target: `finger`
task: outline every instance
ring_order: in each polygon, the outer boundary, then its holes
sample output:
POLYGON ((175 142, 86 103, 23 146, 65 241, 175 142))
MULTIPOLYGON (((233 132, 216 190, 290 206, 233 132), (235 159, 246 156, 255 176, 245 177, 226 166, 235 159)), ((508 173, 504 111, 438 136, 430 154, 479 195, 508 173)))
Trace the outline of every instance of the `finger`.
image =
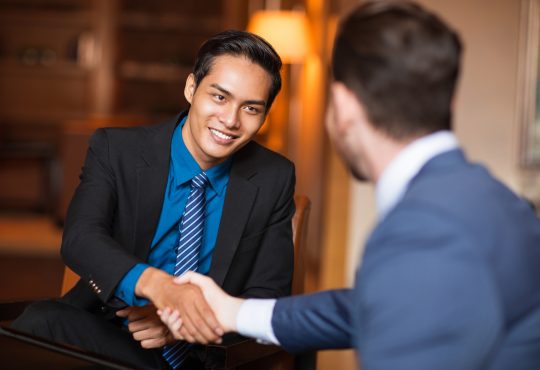
POLYGON ((160 348, 167 344, 167 341, 165 337, 162 338, 142 340, 140 343, 143 348, 147 349, 160 348))
POLYGON ((182 340, 185 339, 181 335, 179 331, 182 325, 182 320, 179 316, 179 312, 175 310, 171 315, 169 308, 160 315, 160 317, 164 324, 168 327, 171 334, 174 338, 182 340))
POLYGON ((197 341, 194 336, 189 333, 185 327, 184 325, 180 330, 179 335, 180 333, 179 338, 180 339, 184 340, 190 343, 197 343, 197 341))
MULTIPOLYGON (((224 333, 224 332, 213 311, 205 300, 203 302, 199 301, 199 303, 196 307, 200 315, 203 319, 210 330, 212 330, 212 337, 216 336, 221 337, 224 333)), ((207 335, 207 339, 211 339, 207 335)))
POLYGON ((168 325, 171 331, 178 332, 182 326, 182 321, 180 317, 178 320, 174 322, 169 325, 168 325))
POLYGON ((210 341, 213 342, 219 338, 214 329, 219 325, 213 316, 213 313, 205 301, 202 297, 197 297, 195 300, 188 303, 187 314, 182 316, 184 322, 184 326, 187 330, 199 343, 206 344, 210 341), (205 317, 208 313, 211 317, 205 317))
POLYGON ((203 320, 197 315, 199 315, 196 309, 190 304, 188 308, 183 310, 182 318, 183 324, 180 330, 181 335, 185 337, 185 341, 186 340, 192 343, 196 343, 207 344, 208 340, 206 338, 201 332, 203 324, 203 320), (200 323, 202 325, 197 325, 200 323))
POLYGON ((126 308, 116 311, 116 315, 120 317, 127 317, 131 311, 131 308, 129 307, 127 308, 126 308))
POLYGON ((173 279, 174 283, 179 284, 183 284, 190 283, 193 276, 196 273, 192 271, 188 271, 183 274, 173 279))
POLYGON ((173 281, 177 284, 182 284, 191 283, 196 285, 200 285, 204 284, 204 281, 209 278, 206 276, 190 270, 179 276, 174 278, 173 281))
POLYGON ((171 311, 168 307, 160 311, 162 312, 160 314, 159 312, 160 319, 166 324, 168 323, 170 315, 171 315, 171 311))
POLYGON ((128 327, 129 331, 132 333, 144 330, 157 326, 158 325, 153 325, 152 322, 145 320, 139 320, 134 322, 130 321, 128 327))
POLYGON ((139 319, 141 320, 131 321, 128 323, 128 327, 129 331, 133 333, 134 332, 144 330, 151 328, 165 328, 166 324, 159 319, 159 317, 155 316, 156 317, 145 318, 139 319))
POLYGON ((175 309, 169 317, 167 322, 168 324, 172 324, 176 322, 176 321, 180 319, 180 315, 178 311, 176 310, 175 309))
POLYGON ((156 339, 165 338, 169 332, 169 330, 164 326, 160 327, 154 327, 144 330, 133 333, 133 338, 138 341, 141 341, 151 339, 156 339))
POLYGON ((135 321, 143 319, 152 316, 153 312, 148 309, 144 307, 139 307, 132 309, 130 313, 129 312, 128 320, 131 321, 135 321))
POLYGON ((172 331, 171 329, 171 334, 175 340, 186 340, 186 338, 182 335, 180 331, 172 331))

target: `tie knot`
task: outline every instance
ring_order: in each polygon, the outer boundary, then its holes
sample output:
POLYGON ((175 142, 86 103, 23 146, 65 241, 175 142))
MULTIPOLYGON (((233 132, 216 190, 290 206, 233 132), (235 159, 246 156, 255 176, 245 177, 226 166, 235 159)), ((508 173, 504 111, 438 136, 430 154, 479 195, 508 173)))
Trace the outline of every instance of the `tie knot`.
POLYGON ((205 172, 203 172, 197 175, 192 179, 191 186, 197 188, 204 189, 207 185, 209 180, 205 172))

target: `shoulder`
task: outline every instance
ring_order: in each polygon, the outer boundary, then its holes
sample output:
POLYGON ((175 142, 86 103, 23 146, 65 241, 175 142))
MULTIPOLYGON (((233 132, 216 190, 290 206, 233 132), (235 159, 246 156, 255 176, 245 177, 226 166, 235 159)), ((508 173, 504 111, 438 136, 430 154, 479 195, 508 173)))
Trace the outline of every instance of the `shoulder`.
POLYGON ((100 147, 107 146, 110 150, 121 151, 138 147, 142 144, 149 143, 153 140, 170 137, 171 136, 180 116, 176 116, 164 122, 154 124, 125 127, 108 127, 98 128, 91 137, 89 143, 91 147, 100 147))
POLYGON ((233 166, 239 166, 245 168, 256 168, 262 170, 270 170, 287 171, 294 170, 294 164, 284 156, 265 147, 253 141, 252 141, 247 144, 234 155, 233 166))
POLYGON ((402 206, 412 206, 422 204, 432 210, 445 213, 449 216, 463 220, 466 225, 472 226, 480 223, 483 218, 491 219, 506 216, 513 207, 529 209, 520 197, 500 181, 491 175, 487 168, 479 164, 469 162, 464 158, 452 164, 438 165, 434 162, 417 176, 411 183, 401 203, 402 206))
POLYGON ((178 121, 178 115, 168 120, 159 123, 124 127, 108 127, 98 128, 93 135, 98 140, 106 138, 108 140, 119 141, 134 140, 143 137, 147 138, 168 131, 172 132, 178 121))

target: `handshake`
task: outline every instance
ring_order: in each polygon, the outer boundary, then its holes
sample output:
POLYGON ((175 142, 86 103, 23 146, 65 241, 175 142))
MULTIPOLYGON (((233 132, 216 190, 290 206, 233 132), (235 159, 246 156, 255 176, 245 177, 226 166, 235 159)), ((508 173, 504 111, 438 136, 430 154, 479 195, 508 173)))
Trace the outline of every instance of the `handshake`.
POLYGON ((239 309, 243 302, 243 299, 233 297, 227 294, 210 278, 192 271, 189 271, 181 276, 174 279, 175 284, 191 284, 197 286, 201 289, 205 299, 213 312, 201 316, 201 320, 196 322, 190 317, 183 318, 178 310, 174 310, 168 307, 156 311, 162 321, 168 328, 173 337, 178 340, 183 340, 194 343, 220 342, 222 335, 226 332, 236 331, 236 319, 239 309), (213 329, 213 332, 208 330, 202 330, 206 325, 208 329, 213 329), (202 338, 196 334, 202 334, 202 338), (207 333, 206 337, 203 333, 207 333))
POLYGON ((164 272, 154 269, 148 269, 148 274, 143 273, 135 290, 136 294, 149 299, 152 303, 142 307, 131 306, 117 312, 117 316, 128 319, 128 328, 135 340, 139 341, 143 348, 158 348, 172 343, 176 340, 182 340, 192 343, 199 343, 204 344, 221 342, 221 337, 227 332, 236 331, 236 318, 239 310, 244 300, 227 294, 209 277, 190 271, 179 277, 174 278, 164 272))

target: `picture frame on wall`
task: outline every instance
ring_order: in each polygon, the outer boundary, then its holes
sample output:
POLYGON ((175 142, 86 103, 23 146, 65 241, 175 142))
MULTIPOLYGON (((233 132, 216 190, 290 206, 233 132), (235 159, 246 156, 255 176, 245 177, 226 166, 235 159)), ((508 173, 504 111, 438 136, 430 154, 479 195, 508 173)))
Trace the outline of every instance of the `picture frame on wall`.
POLYGON ((540 0, 522 0, 520 40, 520 57, 518 93, 518 105, 519 119, 521 126, 520 157, 520 165, 526 169, 540 168, 540 0))

